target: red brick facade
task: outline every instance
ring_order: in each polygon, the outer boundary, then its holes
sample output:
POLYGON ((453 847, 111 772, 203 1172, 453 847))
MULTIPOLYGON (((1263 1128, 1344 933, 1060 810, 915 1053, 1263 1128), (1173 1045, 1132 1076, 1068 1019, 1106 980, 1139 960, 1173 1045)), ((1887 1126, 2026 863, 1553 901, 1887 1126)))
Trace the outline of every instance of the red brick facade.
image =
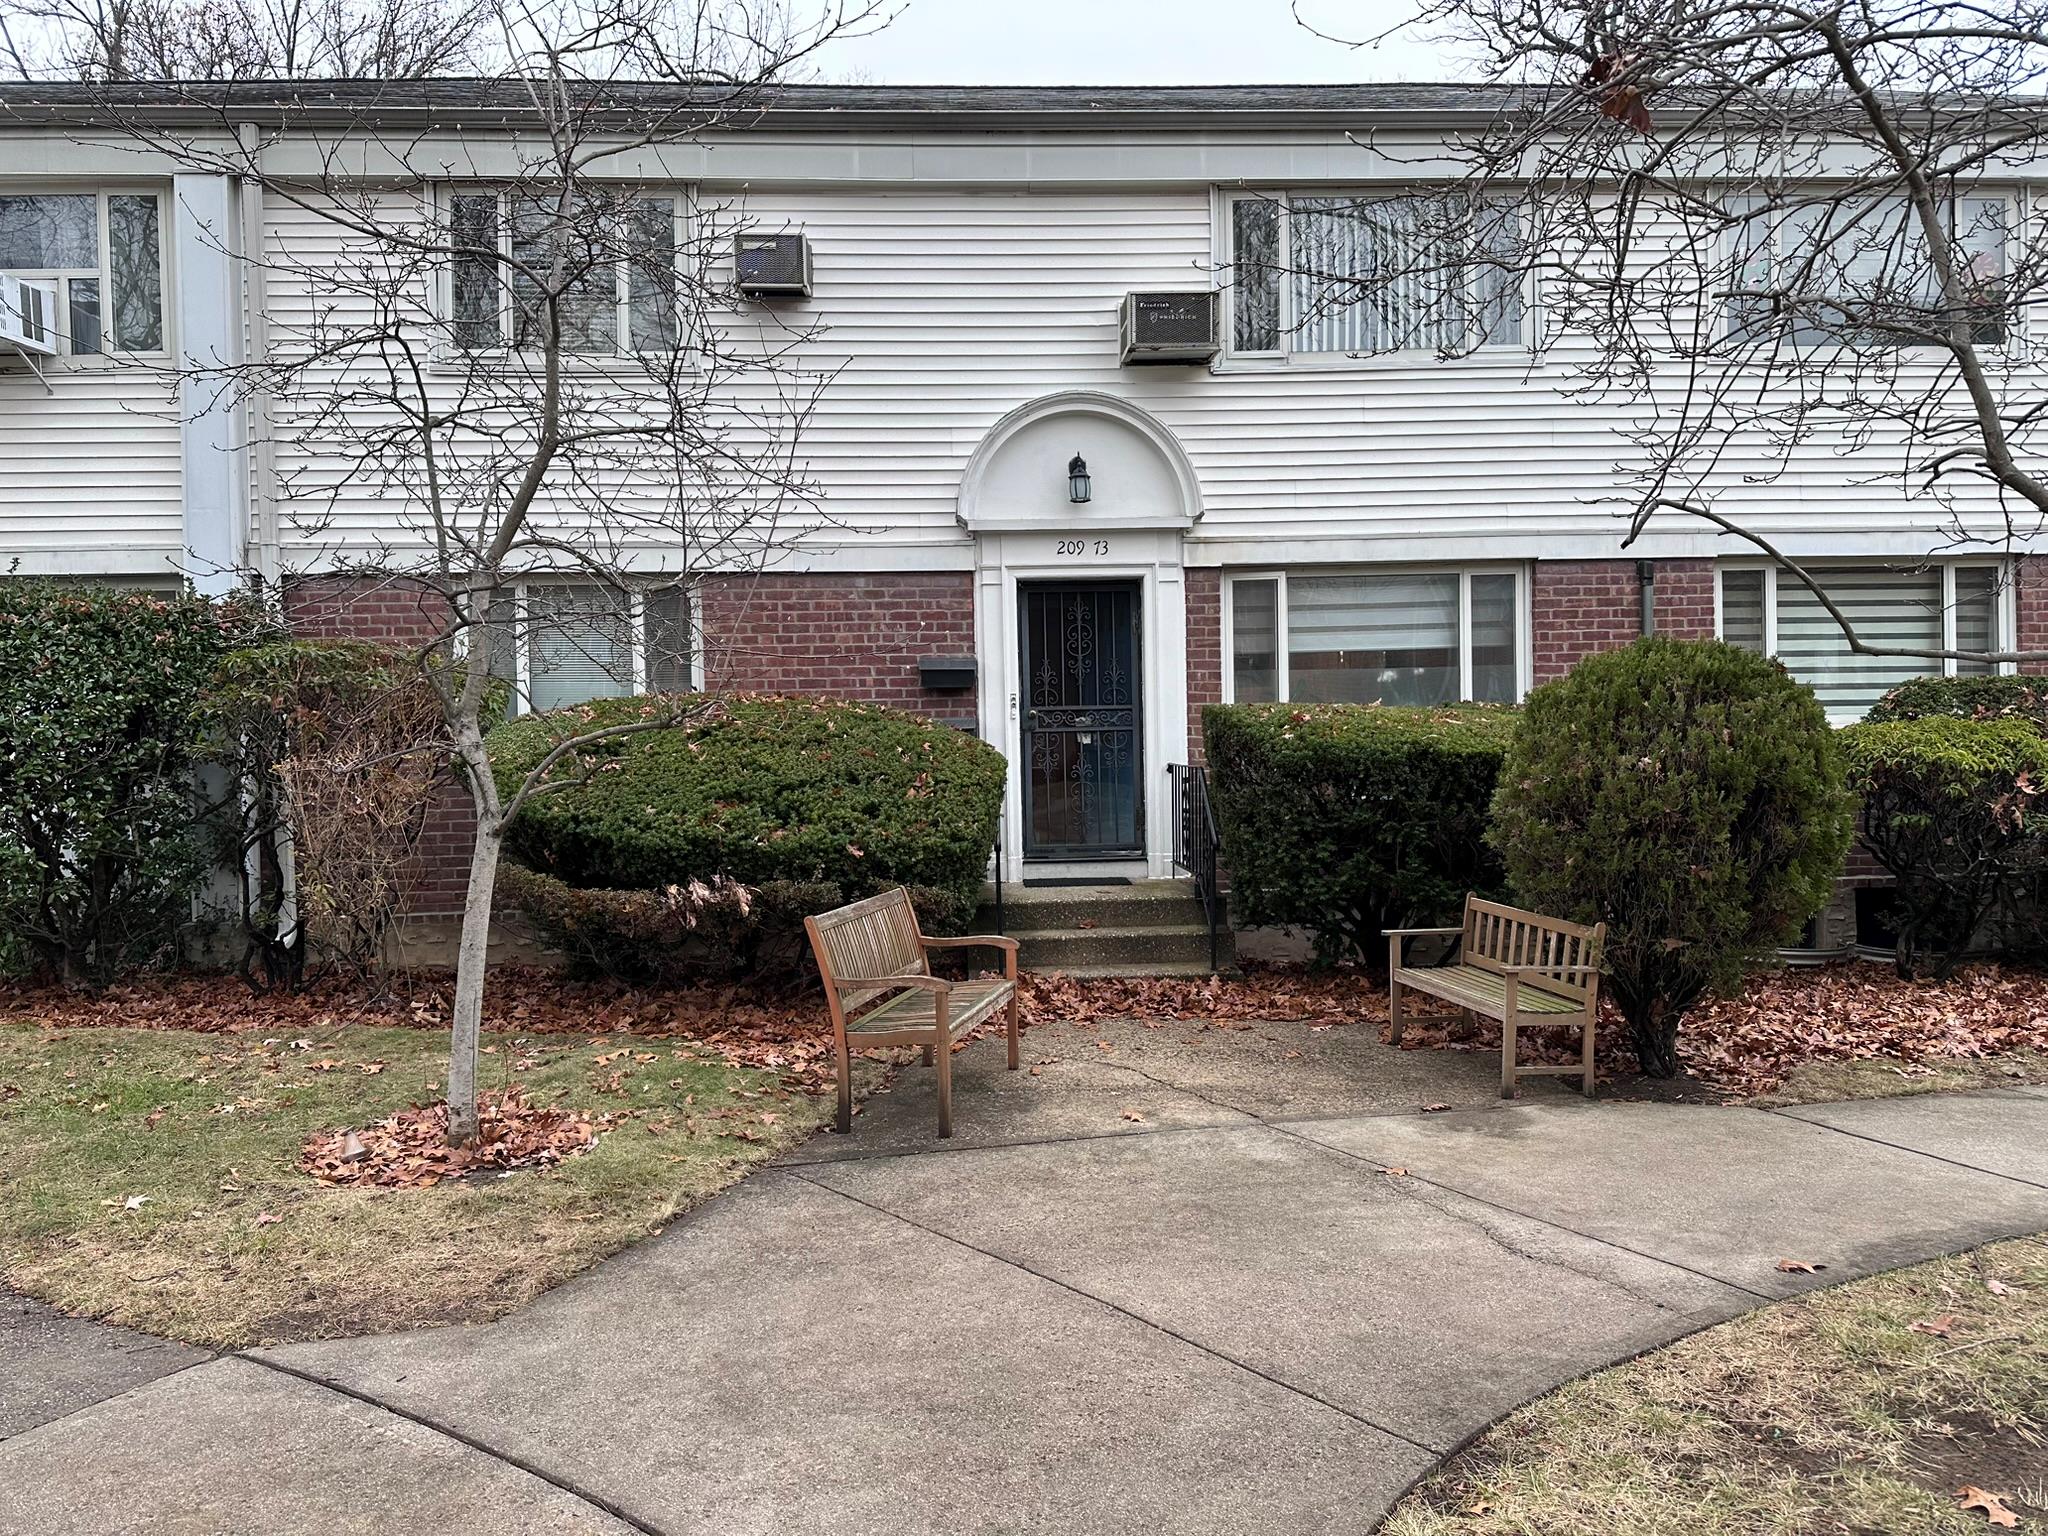
POLYGON ((1185 571, 1187 646, 1187 721, 1189 762, 1204 762, 1202 710, 1206 704, 1221 703, 1224 659, 1222 654, 1221 571, 1214 568, 1190 568, 1185 571))
MULTIPOLYGON (((2017 649, 2048 651, 2048 556, 2028 555, 2016 559, 2014 567, 2014 607, 2017 649)), ((2020 662, 2016 670, 2029 674, 2048 674, 2048 660, 2020 662)))
POLYGON ((699 596, 706 687, 717 689, 790 692, 881 703, 972 727, 976 717, 976 690, 937 692, 922 687, 918 662, 927 657, 973 657, 976 652, 972 576, 951 572, 842 575, 758 575, 705 581, 699 596))
MULTIPOLYGON (((1642 635, 1642 588, 1635 560, 1537 561, 1531 577, 1531 620, 1533 679, 1536 685, 1553 680, 1590 655, 1628 644, 1642 635)), ((1679 560, 1654 562, 1656 631, 1678 638, 1710 638, 1714 632, 1714 580, 1711 560, 1679 560)))

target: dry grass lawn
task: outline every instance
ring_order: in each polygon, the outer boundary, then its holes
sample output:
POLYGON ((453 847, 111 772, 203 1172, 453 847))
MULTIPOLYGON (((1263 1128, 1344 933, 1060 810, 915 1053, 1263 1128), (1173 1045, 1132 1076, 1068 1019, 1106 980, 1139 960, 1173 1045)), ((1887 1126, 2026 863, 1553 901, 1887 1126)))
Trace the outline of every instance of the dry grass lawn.
POLYGON ((0 1024, 0 1280, 70 1311, 213 1347, 323 1337, 498 1316, 658 1227, 818 1126, 830 1105, 784 1087, 773 1072, 732 1068, 712 1051, 678 1040, 487 1037, 483 1087, 520 1083, 534 1103, 636 1113, 558 1169, 477 1176, 424 1189, 364 1190, 326 1187, 294 1167, 306 1135, 319 1129, 362 1125, 439 1094, 447 1062, 444 1036, 432 1031, 338 1026, 297 1041, 161 1030, 54 1030, 0 1024))
POLYGON ((1972 1536, 1991 1530, 2048 1531, 2048 1241, 2032 1238, 1894 1272, 1766 1309, 1563 1388, 1511 1416, 1401 1503, 1385 1527, 1386 1536, 1972 1536), (1965 1485, 2000 1496, 2018 1525, 2001 1527, 1957 1497, 1965 1485))
POLYGON ((1817 1060, 1795 1068, 1778 1090, 1754 1097, 1750 1102, 1766 1106, 1829 1102, 1847 1099, 1895 1097, 1937 1092, 1974 1090, 2048 1083, 2048 1052, 2024 1050, 1980 1058, 1926 1059, 1908 1062, 1884 1059, 1817 1060))

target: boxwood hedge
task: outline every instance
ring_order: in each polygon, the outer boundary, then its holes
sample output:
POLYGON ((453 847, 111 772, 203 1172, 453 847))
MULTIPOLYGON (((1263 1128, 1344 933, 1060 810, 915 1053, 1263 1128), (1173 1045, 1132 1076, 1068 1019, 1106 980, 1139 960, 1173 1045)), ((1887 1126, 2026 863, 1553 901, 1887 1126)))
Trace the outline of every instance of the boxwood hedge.
MULTIPOLYGON (((748 696, 713 702, 688 722, 616 739, 600 749, 598 763, 564 766, 565 785, 530 800, 508 830, 506 849, 511 858, 545 880, 510 882, 528 911, 557 931, 575 924, 586 942, 600 928, 618 936, 605 943, 622 968, 676 971, 677 955, 631 957, 634 943, 672 950, 684 938, 654 918, 674 904, 634 900, 634 894, 736 883, 769 897, 748 906, 756 921, 773 926, 898 885, 912 887, 926 921, 941 931, 963 927, 978 903, 995 835, 1006 768, 996 750, 943 724, 881 706, 776 696, 748 696)), ((506 722, 487 738, 495 775, 507 793, 566 734, 674 708, 674 701, 615 699, 506 722)), ((734 942, 729 933, 714 949, 751 958, 772 945, 734 942)))
POLYGON ((1483 841, 1490 802, 1513 728, 1514 712, 1497 707, 1406 708, 1363 705, 1211 705, 1203 716, 1214 803, 1237 916, 1242 922, 1312 931, 1319 962, 1351 957, 1378 964, 1385 955, 1381 929, 1453 921, 1467 891, 1499 893, 1502 866, 1483 841))

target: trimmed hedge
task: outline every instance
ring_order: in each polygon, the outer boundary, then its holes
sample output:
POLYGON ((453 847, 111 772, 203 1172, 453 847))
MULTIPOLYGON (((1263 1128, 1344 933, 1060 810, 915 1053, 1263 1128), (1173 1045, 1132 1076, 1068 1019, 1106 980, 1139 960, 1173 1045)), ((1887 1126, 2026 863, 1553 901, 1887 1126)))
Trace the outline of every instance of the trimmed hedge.
MULTIPOLYGON (((761 695, 715 702, 695 721, 615 739, 559 771, 566 783, 529 801, 507 831, 506 852, 545 883, 512 876, 507 895, 584 959, 612 971, 671 974, 765 966, 804 916, 899 885, 910 887, 933 932, 964 929, 980 900, 999 815, 1007 766, 994 748, 941 724, 883 706, 761 695), (737 931, 723 893, 730 884, 751 892, 737 931), (694 883, 717 901, 680 901, 694 883)), ((676 704, 637 698, 608 700, 504 723, 487 738, 495 775, 508 794, 565 733, 647 717, 676 704)))
POLYGON ((1502 778, 1492 833, 1520 904, 1570 921, 1607 923, 1608 989, 1631 1026, 1640 1065, 1654 1077, 1674 1074, 1679 1020, 1701 996, 1736 983, 1747 966, 1790 937, 1826 901, 1852 836, 1851 803, 1844 790, 1841 750, 1814 694, 1773 661, 1718 642, 1651 638, 1591 658, 1529 695, 1502 778))
POLYGON ((1514 724, 1514 712, 1493 706, 1418 708, 1351 705, 1256 704, 1207 707, 1204 728, 1214 803, 1237 916, 1246 923, 1311 930, 1322 964, 1351 956, 1377 966, 1385 955, 1381 929, 1454 921, 1467 891, 1498 892, 1502 866, 1483 841, 1487 815, 1514 724))
POLYGON ((1890 691, 1866 714, 1867 723, 1945 716, 1968 720, 2019 718, 2034 722, 2037 727, 2048 731, 2048 678, 2013 675, 1970 677, 1934 677, 1914 679, 1890 691))
POLYGON ((1949 975, 1989 919, 2025 905, 2048 868, 2048 738, 2029 714, 1975 718, 1934 715, 1869 721, 1842 731, 1851 789, 1861 797, 1863 840, 1896 881, 1897 968, 1902 976, 1949 975))

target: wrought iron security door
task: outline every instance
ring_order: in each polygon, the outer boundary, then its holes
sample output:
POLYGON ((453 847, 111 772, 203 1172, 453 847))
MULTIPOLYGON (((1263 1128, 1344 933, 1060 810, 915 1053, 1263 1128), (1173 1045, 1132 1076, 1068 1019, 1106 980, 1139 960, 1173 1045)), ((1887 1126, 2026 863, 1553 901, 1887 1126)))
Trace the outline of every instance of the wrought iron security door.
POLYGON ((1026 855, 1042 857, 1089 857, 1142 852, 1141 816, 1140 603, 1136 585, 1024 586, 1020 592, 1022 612, 1023 720, 1026 855))

